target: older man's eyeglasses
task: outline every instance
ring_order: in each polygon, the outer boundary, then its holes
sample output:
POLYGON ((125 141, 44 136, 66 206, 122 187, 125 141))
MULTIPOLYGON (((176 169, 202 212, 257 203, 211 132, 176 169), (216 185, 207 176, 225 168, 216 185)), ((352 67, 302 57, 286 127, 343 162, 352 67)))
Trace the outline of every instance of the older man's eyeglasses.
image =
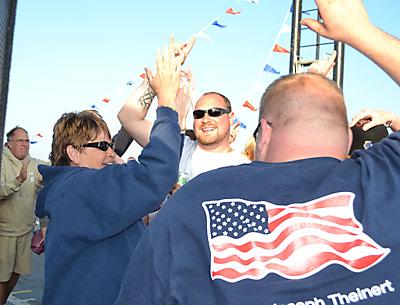
MULTIPOLYGON (((257 126, 254 132, 253 133, 254 140, 257 140, 257 138, 261 124, 261 121, 260 121, 257 126)), ((272 123, 268 121, 266 121, 268 126, 270 126, 272 129, 272 123)))
POLYGON ((82 147, 90 147, 99 149, 103 151, 107 151, 108 149, 113 147, 113 143, 110 143, 106 141, 98 141, 100 142, 95 142, 83 144, 82 147))
POLYGON ((24 144, 22 143, 29 144, 30 142, 30 140, 28 139, 10 139, 12 140, 8 140, 8 142, 17 142, 19 144, 24 144))
POLYGON ((211 117, 218 117, 224 114, 226 114, 230 113, 230 111, 226 109, 222 108, 211 108, 207 110, 200 110, 202 109, 194 110, 193 113, 194 119, 200 119, 204 117, 206 113, 211 117))

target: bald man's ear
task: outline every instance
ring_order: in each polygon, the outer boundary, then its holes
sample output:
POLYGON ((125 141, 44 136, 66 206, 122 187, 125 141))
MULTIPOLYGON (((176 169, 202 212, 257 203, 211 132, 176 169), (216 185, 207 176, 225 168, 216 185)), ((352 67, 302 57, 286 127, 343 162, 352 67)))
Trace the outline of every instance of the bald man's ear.
POLYGON ((260 126, 257 137, 256 144, 255 160, 260 161, 264 161, 264 163, 267 159, 267 154, 270 141, 272 132, 272 128, 268 126, 267 122, 265 119, 261 119, 260 124, 260 126))
POLYGON ((348 141, 347 154, 348 156, 352 145, 353 139, 353 133, 351 129, 352 128, 348 128, 348 141))
POLYGON ((69 159, 70 159, 73 164, 75 164, 79 165, 80 163, 80 154, 78 150, 73 146, 72 145, 68 145, 66 149, 67 155, 69 159))

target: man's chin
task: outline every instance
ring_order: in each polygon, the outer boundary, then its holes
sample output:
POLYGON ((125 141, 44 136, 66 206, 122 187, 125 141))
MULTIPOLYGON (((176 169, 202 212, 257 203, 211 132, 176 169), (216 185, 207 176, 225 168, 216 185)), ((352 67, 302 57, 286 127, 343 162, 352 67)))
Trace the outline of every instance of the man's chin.
POLYGON ((210 148, 214 148, 219 146, 220 145, 220 141, 217 140, 219 139, 212 139, 214 140, 209 139, 205 141, 198 141, 198 143, 202 146, 210 148))
POLYGON ((21 154, 15 157, 20 160, 24 160, 27 156, 29 154, 21 154))
POLYGON ((212 145, 216 143, 217 141, 218 140, 213 137, 201 136, 202 137, 198 137, 197 140, 200 144, 205 145, 212 145))

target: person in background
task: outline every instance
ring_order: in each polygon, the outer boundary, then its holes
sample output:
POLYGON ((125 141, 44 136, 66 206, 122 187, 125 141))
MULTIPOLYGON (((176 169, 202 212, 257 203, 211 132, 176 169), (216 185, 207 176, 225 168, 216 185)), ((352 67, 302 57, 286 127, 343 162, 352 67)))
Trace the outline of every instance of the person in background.
MULTIPOLYGON (((202 95, 194 107, 193 115, 194 119, 193 128, 196 140, 193 140, 187 136, 184 137, 182 155, 179 167, 179 172, 185 176, 187 181, 204 172, 221 167, 231 165, 236 165, 251 162, 239 152, 232 149, 230 145, 231 138, 231 102, 223 95, 216 92, 209 92, 202 95)), ((152 123, 144 118, 147 113, 154 96, 144 81, 139 90, 134 92, 126 103, 119 112, 118 117, 125 130, 143 147, 148 144, 148 136, 152 123)), ((181 98, 179 102, 180 107, 182 115, 180 116, 181 128, 186 129, 185 123, 188 107, 189 99, 181 98)))
MULTIPOLYGON (((80 304, 112 304, 118 292, 123 272, 126 268, 130 256, 144 232, 143 217, 155 209, 166 195, 176 181, 180 152, 180 133, 175 106, 176 91, 179 85, 180 57, 175 54, 176 46, 172 37, 168 50, 157 54, 157 74, 148 81, 158 97, 157 117, 150 134, 149 144, 144 148, 137 161, 132 160, 124 164, 114 164, 115 154, 111 147, 111 138, 107 124, 97 112, 93 111, 72 112, 63 114, 54 126, 52 148, 50 159, 53 166, 39 166, 44 179, 44 186, 38 194, 36 213, 38 217, 48 216, 49 220, 46 236, 45 281, 43 305, 80 304)), ((184 48, 178 52, 190 52, 184 48)))
POLYGON ((33 158, 29 155, 30 143, 28 132, 20 126, 16 126, 6 134, 7 141, 3 149, 1 168, 0 197, 0 304, 5 304, 9 295, 14 288, 21 274, 30 274, 32 269, 32 264, 31 239, 35 221, 34 208, 36 200, 36 196, 41 184, 41 177, 36 166, 46 162, 41 160, 33 158))
MULTIPOLYGON (((233 304, 307 304, 312 305, 343 304, 388 305, 397 304, 400 297, 400 262, 399 211, 400 193, 398 189, 400 178, 400 119, 394 116, 388 121, 395 132, 369 149, 355 152, 351 158, 347 158, 352 139, 342 92, 333 81, 313 72, 284 76, 273 82, 266 90, 261 99, 259 114, 259 124, 255 131, 256 141, 256 161, 250 164, 222 168, 199 176, 192 180, 173 196, 146 231, 134 254, 125 274, 120 293, 114 305, 151 304, 233 304)), ((350 44, 380 66, 400 85, 400 41, 372 25, 361 0, 316 0, 323 21, 304 19, 302 23, 323 36, 350 44)), ((354 119, 353 124, 373 113, 368 113, 354 119)))
POLYGON ((255 149, 256 145, 255 138, 254 136, 251 136, 248 140, 245 145, 244 151, 241 153, 244 155, 250 160, 253 161, 255 160, 255 149))
POLYGON ((116 154, 120 157, 122 157, 131 144, 133 140, 133 139, 123 127, 121 127, 119 131, 112 137, 113 149, 116 154))
MULTIPOLYGON (((170 191, 168 198, 194 177, 204 172, 228 165, 236 165, 251 162, 238 151, 233 150, 230 144, 237 132, 230 132, 238 129, 238 124, 232 127, 231 108, 230 101, 222 94, 215 92, 204 93, 194 107, 193 115, 194 117, 193 130, 186 130, 186 122, 187 114, 192 103, 194 86, 192 73, 190 71, 181 73, 181 83, 176 100, 179 124, 183 135, 183 145, 179 168, 179 174, 177 182, 170 191)), ((136 142, 143 147, 147 146, 149 133, 153 123, 145 119, 154 97, 154 93, 145 78, 141 85, 133 91, 131 95, 118 114, 119 119, 123 127, 136 142)), ((159 208, 145 219, 148 224, 157 214, 159 209, 163 205, 161 201, 159 208)))
POLYGON ((367 149, 371 147, 375 143, 379 141, 388 136, 388 131, 384 124, 382 124, 375 126, 370 129, 364 131, 362 128, 363 122, 359 122, 359 123, 351 127, 352 137, 353 138, 352 145, 349 151, 350 156, 355 150, 362 149, 367 149))
POLYGON ((387 137, 389 133, 387 129, 389 128, 393 131, 399 130, 400 126, 395 125, 398 120, 397 116, 394 113, 380 110, 365 109, 356 115, 352 120, 350 124, 351 129, 353 136, 353 141, 350 150, 349 154, 351 155, 355 150, 360 149, 368 149, 381 140, 387 137))

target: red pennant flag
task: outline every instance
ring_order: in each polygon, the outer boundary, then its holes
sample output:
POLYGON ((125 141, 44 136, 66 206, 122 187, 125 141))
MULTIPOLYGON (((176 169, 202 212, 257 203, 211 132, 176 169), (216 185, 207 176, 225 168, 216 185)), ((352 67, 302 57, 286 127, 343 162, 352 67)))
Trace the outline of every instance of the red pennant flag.
POLYGON ((143 74, 140 74, 140 77, 144 79, 145 77, 145 73, 141 73, 143 74))
POLYGON ((240 14, 241 11, 239 10, 240 11, 235 11, 231 8, 228 8, 226 11, 227 14, 236 15, 240 14))
POLYGON ((247 99, 243 104, 243 105, 241 106, 246 107, 253 111, 257 111, 257 110, 247 99))
POLYGON ((108 103, 110 100, 110 98, 106 97, 102 99, 103 102, 108 103))
POLYGON ((289 51, 281 46, 277 44, 275 44, 273 51, 274 52, 285 53, 289 53, 289 51))

